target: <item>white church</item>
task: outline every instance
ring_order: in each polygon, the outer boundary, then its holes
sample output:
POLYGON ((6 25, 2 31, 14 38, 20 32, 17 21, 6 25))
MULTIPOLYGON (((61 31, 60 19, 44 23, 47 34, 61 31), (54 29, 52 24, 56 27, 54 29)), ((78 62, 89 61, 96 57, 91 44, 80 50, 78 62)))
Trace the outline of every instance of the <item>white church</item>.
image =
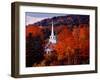
POLYGON ((55 34, 54 33, 54 24, 52 20, 51 33, 50 37, 49 35, 49 40, 45 47, 45 52, 48 54, 52 52, 54 50, 53 47, 57 42, 57 38, 55 34))

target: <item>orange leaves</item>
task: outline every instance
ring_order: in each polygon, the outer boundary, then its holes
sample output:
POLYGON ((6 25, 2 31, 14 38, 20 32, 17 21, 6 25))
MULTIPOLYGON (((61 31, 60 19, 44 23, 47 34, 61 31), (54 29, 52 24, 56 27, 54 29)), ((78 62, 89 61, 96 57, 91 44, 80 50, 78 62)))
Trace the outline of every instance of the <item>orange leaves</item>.
POLYGON ((89 27, 86 25, 82 26, 84 27, 76 26, 74 26, 72 31, 68 30, 69 29, 65 26, 64 25, 61 29, 61 32, 57 35, 57 39, 58 43, 56 45, 55 49, 59 55, 64 57, 66 53, 69 54, 67 53, 73 54, 75 49, 78 48, 80 48, 82 53, 82 55, 90 53, 89 52, 89 27))
MULTIPOLYGON (((62 25, 61 25, 57 27, 55 27, 55 32, 59 32, 57 34, 57 44, 54 46, 53 47, 57 54, 58 59, 63 59, 66 55, 68 56, 70 54, 75 55, 75 49, 79 48, 81 52, 81 55, 89 55, 89 29, 88 25, 84 24, 82 24, 78 26, 73 26, 72 30, 69 30, 71 29, 66 26, 62 25)), ((26 35, 27 37, 29 33, 32 33, 32 36, 36 36, 38 35, 44 37, 45 34, 41 31, 46 28, 44 27, 41 28, 38 26, 29 25, 26 29, 26 35)), ((42 39, 45 41, 49 39, 47 38, 46 40, 42 39)))
POLYGON ((32 36, 41 35, 43 35, 41 28, 38 26, 29 25, 28 27, 27 25, 26 32, 26 36, 30 35, 28 34, 31 33, 32 33, 32 36))
POLYGON ((65 48, 65 44, 64 43, 59 41, 56 45, 55 48, 56 52, 59 54, 63 55, 65 48))
POLYGON ((84 26, 84 28, 83 26, 80 30, 80 39, 82 40, 83 39, 84 40, 89 39, 89 28, 84 26))

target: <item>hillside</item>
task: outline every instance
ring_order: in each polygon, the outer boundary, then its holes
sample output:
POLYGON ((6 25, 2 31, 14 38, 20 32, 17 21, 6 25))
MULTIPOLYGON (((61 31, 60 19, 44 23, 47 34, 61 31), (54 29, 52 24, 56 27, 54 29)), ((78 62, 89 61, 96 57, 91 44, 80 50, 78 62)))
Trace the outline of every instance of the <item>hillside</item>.
MULTIPOLYGON (((28 67, 33 66, 43 66, 58 65, 62 65, 62 64, 66 65, 83 64, 89 64, 89 16, 75 15, 69 15, 67 16, 63 16, 55 17, 47 19, 45 19, 39 22, 26 26, 26 53, 27 57, 26 58, 27 62, 26 66, 28 67), (55 34, 57 37, 57 43, 54 48, 55 52, 52 52, 56 54, 57 55, 52 54, 53 57, 49 57, 50 59, 49 59, 45 57, 45 53, 44 48, 48 41, 49 35, 50 37, 51 29, 51 23, 52 19, 54 22, 54 28, 55 34), (50 60, 52 61, 48 64, 47 65, 48 60, 50 60), (52 59, 54 57, 55 55, 55 59, 52 59)), ((48 56, 47 54, 46 56, 48 56)))

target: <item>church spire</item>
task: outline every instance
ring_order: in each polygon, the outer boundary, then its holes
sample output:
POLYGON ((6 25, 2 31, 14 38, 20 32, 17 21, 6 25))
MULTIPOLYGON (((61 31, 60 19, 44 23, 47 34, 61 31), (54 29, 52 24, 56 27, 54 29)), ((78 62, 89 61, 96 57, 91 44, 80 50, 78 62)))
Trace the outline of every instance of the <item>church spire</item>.
POLYGON ((54 33, 54 24, 52 20, 51 24, 52 22, 51 29, 51 35, 49 37, 49 41, 45 47, 45 50, 47 54, 52 51, 53 51, 53 44, 54 46, 57 42, 56 37, 54 33))
POLYGON ((49 37, 49 42, 54 43, 56 43, 56 36, 54 34, 54 27, 53 22, 52 20, 51 32, 50 39, 49 37))
POLYGON ((51 36, 54 36, 54 31, 53 24, 53 20, 52 22, 52 27, 51 32, 51 36))

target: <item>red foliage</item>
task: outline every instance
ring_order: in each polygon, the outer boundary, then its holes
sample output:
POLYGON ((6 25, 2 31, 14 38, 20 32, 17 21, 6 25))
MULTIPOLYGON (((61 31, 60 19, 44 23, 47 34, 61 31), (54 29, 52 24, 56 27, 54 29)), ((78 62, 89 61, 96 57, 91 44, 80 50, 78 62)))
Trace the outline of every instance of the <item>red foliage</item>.
MULTIPOLYGON (((78 54, 82 56, 80 57, 84 60, 89 60, 88 56, 89 58, 89 26, 85 24, 82 24, 78 26, 73 26, 72 30, 66 26, 63 26, 55 27, 55 31, 58 32, 57 37, 57 43, 54 47, 55 52, 57 53, 57 57, 58 61, 62 60, 66 57, 73 57, 71 58, 70 59, 74 58, 72 59, 76 58, 73 56, 77 55, 75 51, 76 49, 80 49, 80 54, 78 54)), ((31 32, 33 37, 39 35, 42 37, 45 35, 43 34, 42 30, 46 28, 45 27, 41 28, 39 26, 35 26, 29 25, 26 29, 26 36, 30 35, 29 34, 29 32, 30 34, 31 32)), ((76 64, 78 63, 74 63, 68 62, 72 64, 76 64)), ((43 40, 45 41, 49 40, 47 39, 48 40, 43 40)), ((41 65, 43 63, 42 61, 41 65)), ((49 27, 48 29, 50 29, 49 27)), ((57 62, 56 60, 55 62, 57 62)), ((78 58, 77 59, 78 61, 78 58)), ((67 64, 67 61, 66 62, 67 64)))
POLYGON ((84 55, 89 55, 89 27, 86 27, 86 25, 82 26, 84 27, 80 27, 74 26, 73 30, 71 32, 69 29, 68 30, 66 26, 63 26, 61 29, 61 31, 57 36, 58 39, 57 40, 58 44, 57 42, 55 49, 59 55, 63 56, 67 53, 69 53, 68 50, 69 48, 71 53, 69 54, 73 54, 75 49, 78 48, 80 48, 82 53, 81 55, 86 56, 84 55))
MULTIPOLYGON (((58 35, 57 33, 57 43, 55 47, 55 51, 56 51, 58 55, 63 56, 67 53, 68 53, 68 52, 69 47, 71 52, 72 52, 75 50, 73 49, 80 48, 82 53, 84 53, 81 55, 89 55, 89 27, 86 25, 79 25, 79 27, 75 26, 74 25, 72 32, 71 30, 66 27, 68 26, 60 26, 55 29, 56 31, 60 31, 58 35)), ((42 28, 41 28, 38 26, 29 25, 26 29, 26 36, 28 36, 30 32, 31 34, 32 32, 32 36, 34 36, 39 35, 43 37, 43 35, 42 28)), ((69 53, 72 54, 74 53, 69 53)))
POLYGON ((30 32, 31 34, 32 32, 32 36, 41 35, 42 37, 43 34, 42 29, 38 26, 28 25, 26 29, 26 36, 28 36, 30 32))

